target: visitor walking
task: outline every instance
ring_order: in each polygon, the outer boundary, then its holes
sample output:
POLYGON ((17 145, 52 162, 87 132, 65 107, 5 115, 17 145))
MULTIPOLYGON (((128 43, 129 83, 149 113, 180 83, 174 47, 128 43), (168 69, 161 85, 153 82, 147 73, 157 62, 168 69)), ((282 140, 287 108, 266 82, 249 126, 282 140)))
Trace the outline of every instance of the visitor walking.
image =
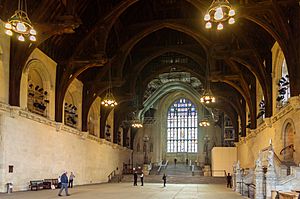
POLYGON ((176 157, 174 160, 175 167, 176 167, 177 161, 176 157))
POLYGON ((166 187, 166 182, 167 178, 165 174, 164 174, 162 178, 163 179, 164 187, 166 187))
POLYGON ((67 172, 64 172, 61 176, 61 188, 58 194, 58 196, 62 196, 61 194, 63 190, 64 188, 65 190, 66 196, 67 196, 71 195, 68 193, 68 181, 67 172))
POLYGON ((137 171, 135 171, 134 174, 134 186, 137 186, 137 177, 138 179, 137 171))
POLYGON ((69 188, 73 188, 73 181, 75 177, 75 176, 72 171, 69 178, 69 188))
POLYGON ((141 182, 141 186, 143 186, 144 176, 143 171, 140 176, 141 182))
POLYGON ((226 175, 227 181, 227 188, 232 188, 232 177, 229 172, 227 176, 226 175))

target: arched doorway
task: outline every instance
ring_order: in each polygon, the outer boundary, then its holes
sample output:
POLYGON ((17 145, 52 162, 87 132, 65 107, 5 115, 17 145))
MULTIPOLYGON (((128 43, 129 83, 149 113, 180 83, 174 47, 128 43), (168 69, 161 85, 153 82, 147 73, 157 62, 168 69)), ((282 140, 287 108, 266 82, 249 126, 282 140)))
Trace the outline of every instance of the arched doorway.
POLYGON ((184 162, 187 157, 189 153, 198 153, 198 119, 196 106, 190 100, 185 98, 182 98, 177 100, 169 107, 167 115, 167 156, 171 157, 173 156, 179 161, 184 162))
POLYGON ((294 137, 295 133, 293 125, 289 122, 290 123, 287 123, 284 129, 284 147, 281 152, 281 153, 283 156, 283 160, 286 162, 294 162, 294 156, 293 158, 294 150, 294 137))

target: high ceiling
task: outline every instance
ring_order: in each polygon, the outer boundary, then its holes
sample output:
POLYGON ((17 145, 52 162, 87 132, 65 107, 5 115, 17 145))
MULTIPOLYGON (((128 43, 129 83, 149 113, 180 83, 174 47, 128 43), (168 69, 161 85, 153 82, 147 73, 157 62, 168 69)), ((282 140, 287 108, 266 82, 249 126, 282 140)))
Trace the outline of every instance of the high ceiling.
MULTIPOLYGON (((103 97, 108 86, 108 72, 111 67, 114 94, 121 105, 115 110, 126 112, 135 109, 133 101, 138 97, 141 107, 148 84, 160 74, 167 72, 173 67, 182 72, 187 72, 204 83, 207 61, 210 56, 210 76, 212 91, 218 97, 218 102, 215 106, 231 115, 239 115, 242 121, 243 129, 246 124, 245 117, 246 103, 249 107, 252 121, 256 121, 256 80, 260 82, 266 103, 266 117, 272 115, 272 83, 271 79, 272 65, 272 58, 271 49, 275 42, 279 43, 287 59, 287 63, 290 71, 297 71, 289 77, 295 82, 291 86, 292 96, 300 93, 297 77, 300 73, 299 64, 299 2, 295 0, 231 0, 230 2, 237 10, 237 23, 232 26, 225 26, 223 31, 209 30, 204 29, 203 15, 212 1, 208 0, 27 0, 29 16, 39 33, 38 41, 34 46, 27 43, 21 45, 12 40, 11 57, 19 57, 11 60, 11 67, 10 88, 10 104, 19 106, 19 87, 15 82, 20 82, 22 70, 28 57, 37 46, 58 63, 56 89, 56 121, 62 121, 62 106, 65 93, 68 87, 75 77, 84 83, 83 102, 83 129, 84 129, 89 108, 97 96, 103 97), (171 64, 168 60, 182 60, 171 64)), ((1 19, 8 19, 17 7, 17 0, 2 0, 0 4, 1 19)), ((256 122, 252 122, 250 128, 256 128, 256 122)))

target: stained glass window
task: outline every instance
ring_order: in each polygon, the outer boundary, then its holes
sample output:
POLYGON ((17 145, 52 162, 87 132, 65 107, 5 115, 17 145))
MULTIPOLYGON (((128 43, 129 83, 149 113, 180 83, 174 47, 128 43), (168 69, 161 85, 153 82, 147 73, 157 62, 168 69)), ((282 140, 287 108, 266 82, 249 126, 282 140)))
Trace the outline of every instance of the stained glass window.
POLYGON ((174 102, 170 107, 168 111, 167 124, 167 152, 188 152, 197 153, 197 143, 198 139, 197 134, 198 130, 197 119, 197 113, 195 105, 191 101, 187 99, 182 98, 174 102))

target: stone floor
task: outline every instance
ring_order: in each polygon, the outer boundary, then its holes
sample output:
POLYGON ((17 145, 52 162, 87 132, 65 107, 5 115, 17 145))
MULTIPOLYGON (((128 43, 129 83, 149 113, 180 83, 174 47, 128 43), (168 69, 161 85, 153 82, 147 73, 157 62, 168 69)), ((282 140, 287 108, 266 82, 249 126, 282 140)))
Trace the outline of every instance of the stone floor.
MULTIPOLYGON (((193 199, 201 198, 202 199, 239 199, 244 198, 229 189, 225 188, 225 185, 199 184, 167 184, 167 187, 163 188, 162 184, 153 183, 145 184, 143 187, 141 186, 132 187, 132 183, 110 183, 108 184, 91 185, 83 186, 79 186, 69 190, 71 196, 67 197, 69 199, 136 199, 193 199)), ((62 198, 66 198, 65 196, 61 197, 57 196, 58 190, 42 190, 38 191, 16 192, 10 194, 0 194, 0 199, 45 199, 62 198)))

